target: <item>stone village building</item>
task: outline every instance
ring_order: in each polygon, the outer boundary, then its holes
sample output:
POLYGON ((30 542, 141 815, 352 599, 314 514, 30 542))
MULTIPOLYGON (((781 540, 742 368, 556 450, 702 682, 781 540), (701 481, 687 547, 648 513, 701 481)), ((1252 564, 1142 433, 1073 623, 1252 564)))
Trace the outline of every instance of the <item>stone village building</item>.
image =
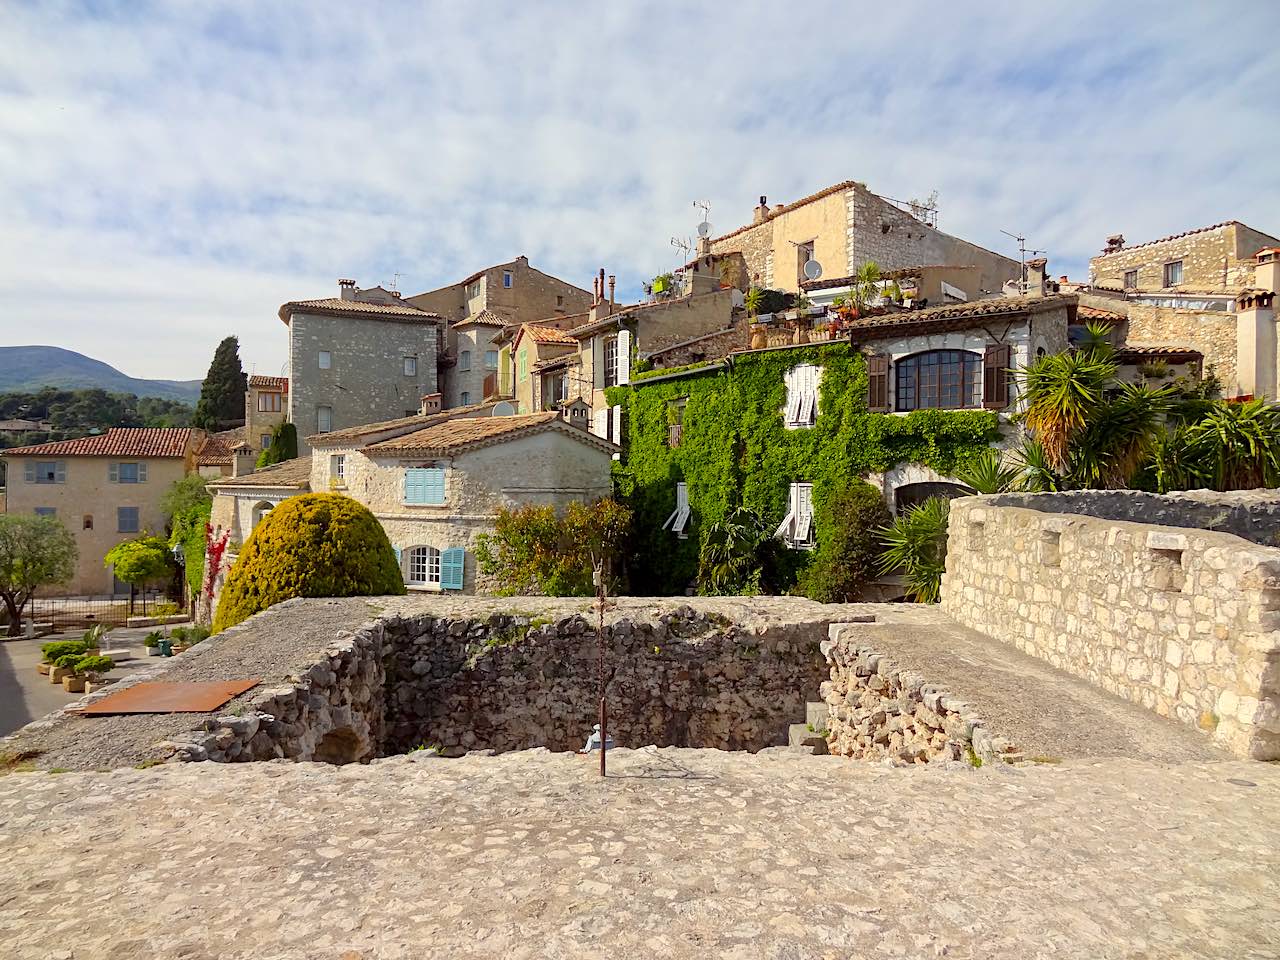
POLYGON ((83 595, 128 594, 128 585, 119 583, 102 560, 115 544, 148 533, 164 535, 166 519, 160 502, 171 485, 196 469, 196 452, 205 435, 196 429, 110 428, 105 433, 0 451, 8 472, 8 512, 56 517, 72 532, 79 553, 72 581, 42 590, 42 594, 83 595))
POLYGON ((1280 240, 1237 221, 1229 221, 1130 246, 1120 234, 1109 238, 1105 250, 1090 260, 1088 284, 1063 284, 1063 289, 1079 294, 1081 307, 1099 311, 1096 317, 1114 322, 1119 342, 1149 363, 1203 363, 1204 372, 1218 376, 1225 396, 1258 396, 1280 399, 1277 359, 1278 342, 1272 301, 1279 281, 1280 240))
POLYGON ((231 543, 242 543, 265 513, 286 498, 308 490, 341 492, 368 506, 385 529, 399 559, 406 584, 413 590, 473 593, 486 587, 474 553, 479 535, 492 531, 498 508, 538 504, 562 508, 575 501, 590 502, 612 493, 610 471, 616 446, 568 424, 557 412, 495 416, 493 403, 360 426, 309 437, 311 456, 270 467, 248 476, 219 480, 210 485, 215 494, 212 522, 216 529, 229 531, 231 543))
POLYGON ((256 451, 260 452, 268 447, 274 430, 286 421, 289 404, 289 382, 287 377, 266 376, 254 374, 248 377, 248 388, 246 392, 245 429, 245 441, 256 451))

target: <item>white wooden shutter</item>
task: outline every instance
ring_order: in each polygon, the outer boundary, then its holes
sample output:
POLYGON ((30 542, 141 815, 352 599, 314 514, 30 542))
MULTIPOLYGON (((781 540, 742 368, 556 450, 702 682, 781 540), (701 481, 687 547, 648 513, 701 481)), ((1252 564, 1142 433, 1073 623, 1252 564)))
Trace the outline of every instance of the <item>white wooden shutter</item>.
POLYGON ((599 437, 607 437, 609 410, 607 407, 594 412, 593 415, 593 427, 592 432, 599 437))
POLYGON ((630 379, 630 365, 631 331, 620 328, 617 337, 617 383, 621 385, 628 384, 630 379))
POLYGON ((119 464, 115 462, 111 462, 109 465, 109 482, 114 483, 119 482, 119 472, 118 470, 119 464))
POLYGON ((65 483, 66 477, 66 461, 57 461, 55 465, 55 482, 60 484, 65 483))
POLYGON ((596 336, 591 338, 593 381, 594 389, 603 389, 605 384, 603 365, 603 346, 602 337, 596 336))
POLYGON ((616 405, 611 408, 612 418, 612 434, 610 438, 615 444, 621 444, 622 432, 622 405, 616 405))
POLYGON ((690 509, 688 500, 687 483, 682 481, 676 484, 676 513, 674 522, 672 526, 672 531, 677 534, 683 536, 688 524, 690 509))
POLYGON ((813 400, 813 420, 815 421, 820 412, 820 386, 824 370, 822 366, 813 366, 811 377, 813 400))
POLYGON ((142 462, 140 461, 137 466, 138 474, 138 483, 146 482, 147 478, 147 466, 146 462, 142 462))
POLYGON ((786 516, 774 533, 774 537, 786 540, 790 540, 791 532, 796 516, 796 484, 791 484, 789 491, 788 508, 788 512, 786 516))
POLYGON ((794 486, 796 506, 795 508, 796 518, 795 542, 803 544, 809 540, 812 521, 812 487, 808 484, 798 484, 794 486))

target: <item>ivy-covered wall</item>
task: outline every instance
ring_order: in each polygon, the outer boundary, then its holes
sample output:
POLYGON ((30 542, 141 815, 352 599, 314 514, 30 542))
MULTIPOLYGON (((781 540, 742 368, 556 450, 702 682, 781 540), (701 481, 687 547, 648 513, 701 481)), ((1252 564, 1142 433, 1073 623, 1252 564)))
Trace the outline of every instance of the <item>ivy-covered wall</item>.
MULTIPOLYGON (((624 462, 614 465, 618 493, 629 500, 633 509, 636 553, 631 568, 631 591, 637 595, 682 593, 696 575, 701 530, 741 504, 760 510, 775 527, 785 516, 791 482, 813 483, 815 533, 820 545, 833 534, 825 507, 833 492, 849 482, 906 462, 922 463, 947 476, 999 436, 998 415, 986 410, 923 410, 901 415, 867 413, 865 357, 841 342, 736 355, 726 367, 612 389, 608 401, 626 405, 628 449, 624 462), (819 415, 813 428, 789 430, 784 427, 785 371, 801 363, 821 364, 819 415), (691 516, 687 540, 659 528, 674 509, 676 482, 687 482, 691 516), (680 398, 687 398, 680 446, 668 447, 669 410, 680 398)), ((808 551, 790 551, 794 576, 810 561, 808 551)))

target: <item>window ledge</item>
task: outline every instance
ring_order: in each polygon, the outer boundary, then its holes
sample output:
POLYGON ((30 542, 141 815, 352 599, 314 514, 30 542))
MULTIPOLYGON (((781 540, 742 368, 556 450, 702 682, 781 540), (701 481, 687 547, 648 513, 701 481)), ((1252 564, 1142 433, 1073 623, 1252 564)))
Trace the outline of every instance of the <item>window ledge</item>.
POLYGON ((433 508, 440 510, 447 509, 450 504, 431 504, 417 503, 405 501, 401 501, 402 506, 414 508, 433 508))
POLYGON ((405 585, 407 590, 412 592, 435 593, 440 593, 444 592, 442 587, 438 584, 418 583, 406 583, 405 585))

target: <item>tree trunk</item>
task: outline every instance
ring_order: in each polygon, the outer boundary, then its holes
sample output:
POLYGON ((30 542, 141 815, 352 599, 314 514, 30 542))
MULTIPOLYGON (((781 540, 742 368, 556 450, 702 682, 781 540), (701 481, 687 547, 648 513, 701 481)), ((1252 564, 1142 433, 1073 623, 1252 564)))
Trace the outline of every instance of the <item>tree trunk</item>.
POLYGON ((21 636, 21 617, 22 607, 25 606, 26 598, 23 598, 23 602, 20 606, 16 601, 15 595, 7 592, 1 594, 9 620, 7 635, 11 637, 21 636))

